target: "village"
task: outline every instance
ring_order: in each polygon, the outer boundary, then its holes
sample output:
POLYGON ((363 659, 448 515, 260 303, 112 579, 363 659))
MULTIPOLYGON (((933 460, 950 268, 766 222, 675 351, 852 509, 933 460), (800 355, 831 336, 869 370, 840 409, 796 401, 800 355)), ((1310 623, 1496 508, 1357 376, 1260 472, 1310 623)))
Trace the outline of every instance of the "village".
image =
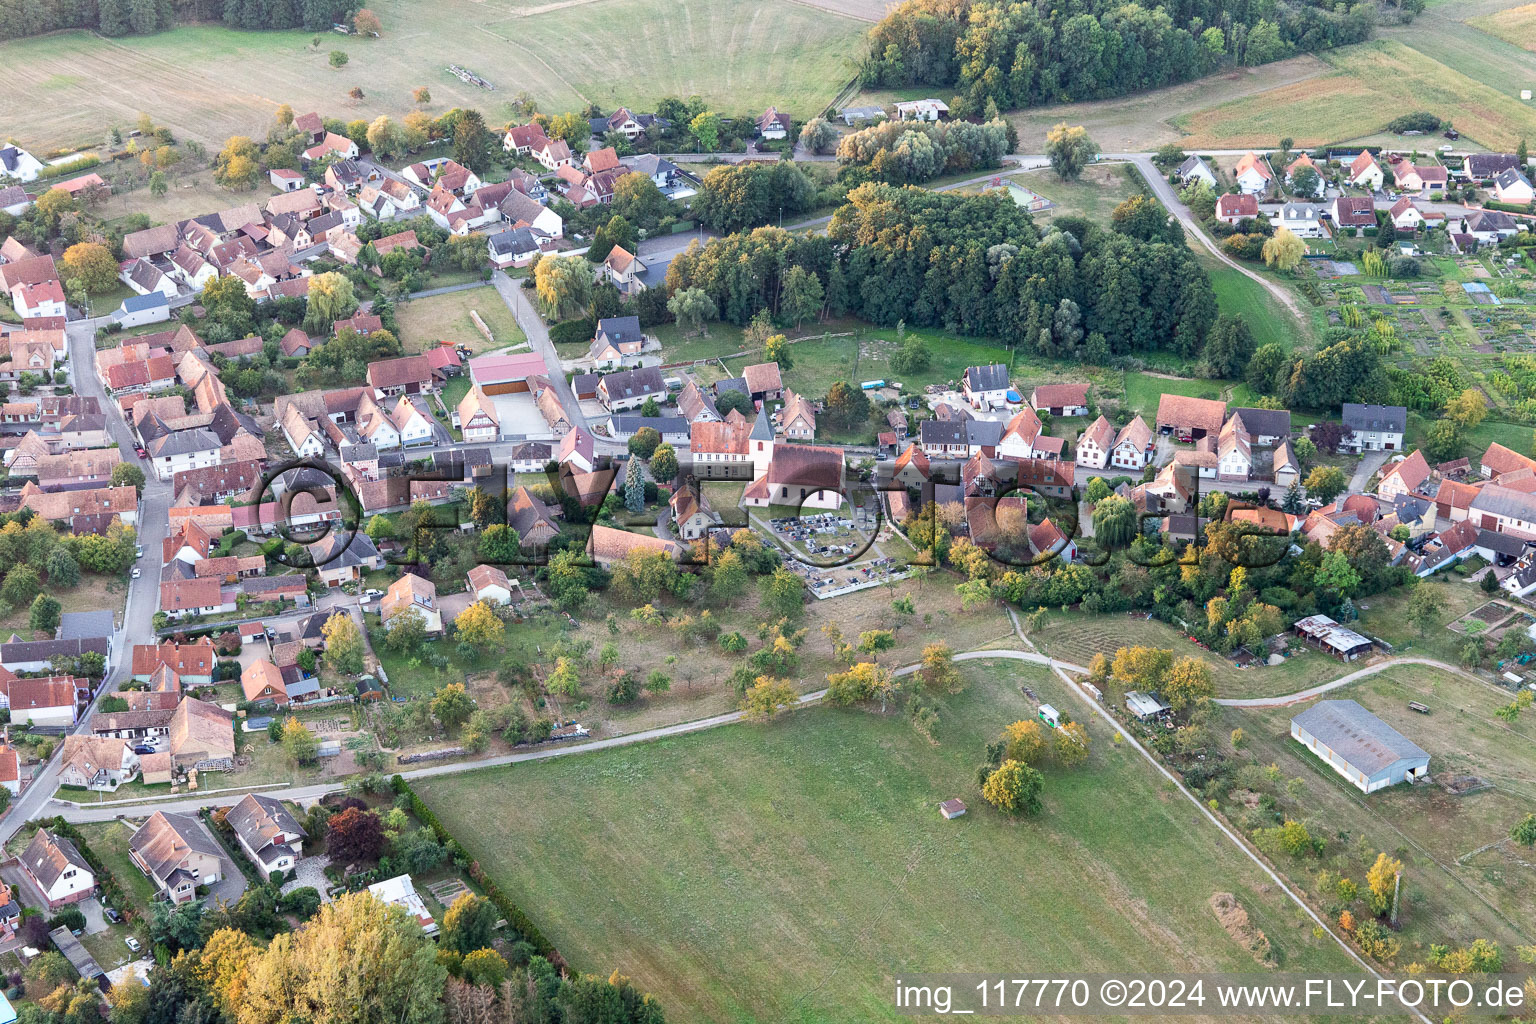
MULTIPOLYGON (((831 150, 870 126, 967 124, 934 97, 826 110, 815 133, 774 106, 735 126, 741 153, 661 152, 684 129, 659 113, 596 112, 574 142, 542 115, 491 129, 473 161, 457 150, 460 124, 412 152, 318 112, 278 114, 269 142, 236 156, 252 164, 235 206, 68 243, 63 234, 112 195, 101 172, 59 179, 17 143, 0 150, 0 292, 0 384, 0 546, 14 556, 0 578, 0 783, 8 798, 0 954, 28 964, 49 941, 84 980, 145 980, 164 908, 270 903, 274 913, 303 913, 363 890, 406 911, 430 937, 458 898, 499 893, 460 843, 482 771, 742 721, 766 723, 808 703, 900 709, 898 725, 937 746, 941 697, 971 687, 1019 713, 976 786, 915 801, 958 828, 984 808, 1030 813, 986 793, 1036 731, 1051 784, 1089 755, 1085 727, 1166 771, 1201 814, 1219 815, 1288 875, 1316 874, 1303 854, 1370 820, 1374 855, 1392 853, 1375 816, 1397 809, 1428 844, 1402 962, 1474 931, 1516 944, 1520 897, 1494 897, 1452 936, 1436 933, 1451 845, 1425 794, 1461 796, 1502 871, 1521 787, 1498 790, 1495 757, 1461 715, 1512 730, 1536 693, 1536 463, 1529 434, 1536 270, 1529 160, 1416 130, 1384 147, 1091 154, 1068 176, 1053 154, 1009 156, 920 190, 925 202, 1039 219, 1030 246, 1078 257, 1112 232, 1181 251, 1217 280, 1195 349, 1097 334, 1087 285, 1008 342, 832 298, 838 256, 817 273, 785 256, 751 285, 775 297, 759 309, 708 282, 710 251, 772 237, 822 239, 890 183, 831 184, 831 150), (721 175, 804 173, 810 191, 791 219, 766 199, 740 233, 704 220, 730 193, 721 175), (1295 314, 1303 340, 1280 344, 1273 320, 1295 314), (1150 206, 1145 238, 1123 225, 1150 206), (1312 838, 1278 835, 1307 817, 1312 838)), ((1294 899, 1358 963, 1395 964, 1395 938, 1342 926, 1332 891, 1294 899)), ((1397 897, 1368 926, 1399 929, 1397 897)))

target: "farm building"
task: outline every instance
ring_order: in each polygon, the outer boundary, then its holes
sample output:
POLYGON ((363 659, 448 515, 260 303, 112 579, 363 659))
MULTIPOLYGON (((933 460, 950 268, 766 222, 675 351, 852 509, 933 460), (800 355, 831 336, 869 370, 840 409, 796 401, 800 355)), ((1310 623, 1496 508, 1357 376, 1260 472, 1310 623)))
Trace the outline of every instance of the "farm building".
POLYGON ((1353 700, 1325 700, 1291 719, 1291 736, 1329 763, 1336 771, 1363 792, 1368 793, 1402 782, 1428 777, 1429 754, 1353 700))
POLYGON ((1329 616, 1318 614, 1298 620, 1293 626, 1297 635, 1317 645, 1326 652, 1345 661, 1351 661, 1363 655, 1370 653, 1374 646, 1373 640, 1342 626, 1329 616))
POLYGON ((529 392, 528 377, 546 375, 548 371, 542 358, 536 353, 520 353, 516 354, 497 354, 482 356, 470 360, 468 365, 472 381, 485 395, 494 395, 529 392))
POLYGON ((1155 693, 1146 693, 1138 691, 1127 691, 1125 695, 1126 708, 1139 718, 1145 719, 1154 717, 1171 709, 1170 705, 1155 693))

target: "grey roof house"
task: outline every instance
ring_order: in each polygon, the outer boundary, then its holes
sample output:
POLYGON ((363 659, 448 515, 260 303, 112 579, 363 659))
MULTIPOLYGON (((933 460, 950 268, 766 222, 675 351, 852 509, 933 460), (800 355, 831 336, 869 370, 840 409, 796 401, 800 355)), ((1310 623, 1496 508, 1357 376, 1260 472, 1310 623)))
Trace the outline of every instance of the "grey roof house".
POLYGON ((226 821, 234 831, 242 849, 265 878, 270 878, 273 872, 292 870, 302 855, 302 841, 308 834, 282 803, 272 798, 256 794, 247 794, 227 812, 226 821))
POLYGON ((1339 774, 1363 792, 1368 793, 1403 782, 1427 778, 1429 754, 1353 700, 1324 700, 1291 719, 1291 736, 1327 762, 1339 774))

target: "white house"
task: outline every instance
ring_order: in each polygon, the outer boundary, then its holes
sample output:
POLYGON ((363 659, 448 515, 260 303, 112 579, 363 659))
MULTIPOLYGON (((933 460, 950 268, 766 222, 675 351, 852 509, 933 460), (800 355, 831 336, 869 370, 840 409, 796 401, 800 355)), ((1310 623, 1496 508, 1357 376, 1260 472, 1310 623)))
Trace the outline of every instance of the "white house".
POLYGON ((71 841, 40 828, 21 856, 20 866, 42 893, 50 911, 85 900, 91 896, 95 888, 94 874, 88 863, 71 841))
POLYGON ((1181 180, 1187 183, 1197 180, 1203 180, 1214 189, 1218 183, 1214 173, 1202 157, 1191 155, 1177 168, 1177 174, 1181 180))
POLYGON ((972 366, 965 369, 962 381, 962 391, 965 398, 974 408, 988 409, 1006 404, 1010 383, 1006 364, 990 364, 985 366, 972 366))
POLYGON ((1075 461, 1077 465, 1093 469, 1102 469, 1107 463, 1115 438, 1115 430, 1105 416, 1101 415, 1084 432, 1078 440, 1075 461))
POLYGON ((758 134, 761 138, 769 140, 781 140, 787 137, 791 126, 791 119, 786 115, 781 114, 775 107, 770 107, 756 119, 756 126, 758 134))
POLYGON ((499 437, 499 423, 494 405, 478 386, 472 386, 461 401, 456 411, 459 418, 459 425, 464 442, 493 441, 499 437))
POLYGON ((392 418, 399 433, 399 442, 402 446, 409 447, 413 445, 429 444, 435 439, 434 420, 419 408, 411 396, 402 395, 397 403, 392 418))
POLYGON ((1325 235, 1320 214, 1320 207, 1314 204, 1288 202, 1283 205, 1279 211, 1270 218, 1272 226, 1277 229, 1284 227, 1300 238, 1319 238, 1325 235))
POLYGON ((1493 192, 1498 201, 1511 204, 1522 205, 1531 203, 1536 194, 1529 178, 1520 169, 1510 168, 1497 175, 1494 180, 1493 192))
POLYGON ((64 290, 60 280, 47 280, 35 284, 17 283, 10 292, 13 309, 22 319, 66 317, 67 313, 64 290))
POLYGON ((23 183, 34 181, 42 172, 44 165, 28 152, 14 145, 7 145, 0 149, 0 178, 6 178, 23 183))
POLYGON ((297 171, 285 168, 272 168, 268 175, 270 184, 281 192, 291 192, 296 191, 304 186, 305 178, 303 174, 297 171))
POLYGON ((1372 405, 1345 403, 1342 408, 1342 421, 1347 433, 1343 443, 1347 447, 1360 451, 1394 451, 1401 450, 1406 429, 1406 408, 1398 406, 1372 405))
POLYGON ((1354 159, 1349 168, 1348 182, 1352 185, 1376 191, 1381 189, 1384 181, 1384 173, 1373 155, 1367 149, 1363 151, 1354 159))
POLYGON ((153 292, 146 295, 137 295, 125 298, 118 308, 112 315, 114 321, 122 327, 126 328, 167 321, 170 317, 169 303, 164 293, 153 292))
POLYGON ((1410 198, 1404 195, 1390 209, 1389 213, 1395 229, 1399 231, 1416 231, 1424 222, 1424 217, 1410 198))
POLYGON ((1234 167, 1234 179, 1241 190, 1249 194, 1263 193, 1274 179, 1274 174, 1266 159, 1250 151, 1242 157, 1234 167))
POLYGON ((1137 471, 1143 470, 1150 460, 1152 453, 1149 449, 1153 442, 1153 434, 1151 429, 1138 414, 1116 436, 1110 454, 1110 464, 1116 468, 1137 471))
POLYGON ((935 122, 948 115, 949 109, 946 103, 934 98, 899 102, 894 105, 898 121, 924 121, 935 122))
POLYGON ((170 482, 178 472, 219 465, 222 445, 218 436, 205 427, 175 431, 152 440, 146 448, 157 479, 170 482))
POLYGON ((443 631, 441 610, 438 606, 435 584, 428 580, 408 572, 390 586, 381 601, 380 608, 381 619, 386 630, 400 621, 400 616, 412 609, 423 617, 428 634, 439 634, 443 631))
POLYGON ((469 593, 478 601, 485 601, 493 605, 503 606, 511 604, 513 596, 513 585, 503 570, 495 566, 483 564, 474 567, 466 574, 469 593))

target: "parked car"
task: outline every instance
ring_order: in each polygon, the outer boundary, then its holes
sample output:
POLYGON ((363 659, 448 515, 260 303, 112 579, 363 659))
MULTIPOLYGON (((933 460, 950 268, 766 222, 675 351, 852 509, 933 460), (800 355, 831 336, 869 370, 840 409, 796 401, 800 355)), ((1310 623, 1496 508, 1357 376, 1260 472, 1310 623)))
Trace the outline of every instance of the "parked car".
POLYGON ((369 588, 363 591, 363 598, 370 600, 381 598, 384 594, 384 591, 376 588, 369 588))
POLYGON ((132 569, 131 576, 132 579, 137 579, 142 576, 142 572, 140 568, 136 567, 132 569))
POLYGON ((143 558, 145 553, 145 549, 143 545, 136 545, 136 558, 143 558))
POLYGON ((129 936, 124 939, 126 945, 132 952, 137 953, 141 950, 141 945, 135 937, 129 936))
POLYGON ((112 907, 104 907, 104 913, 108 920, 115 924, 121 922, 121 914, 112 907))
POLYGON ((140 744, 133 747, 133 752, 138 755, 147 755, 157 753, 156 748, 148 745, 140 744))

